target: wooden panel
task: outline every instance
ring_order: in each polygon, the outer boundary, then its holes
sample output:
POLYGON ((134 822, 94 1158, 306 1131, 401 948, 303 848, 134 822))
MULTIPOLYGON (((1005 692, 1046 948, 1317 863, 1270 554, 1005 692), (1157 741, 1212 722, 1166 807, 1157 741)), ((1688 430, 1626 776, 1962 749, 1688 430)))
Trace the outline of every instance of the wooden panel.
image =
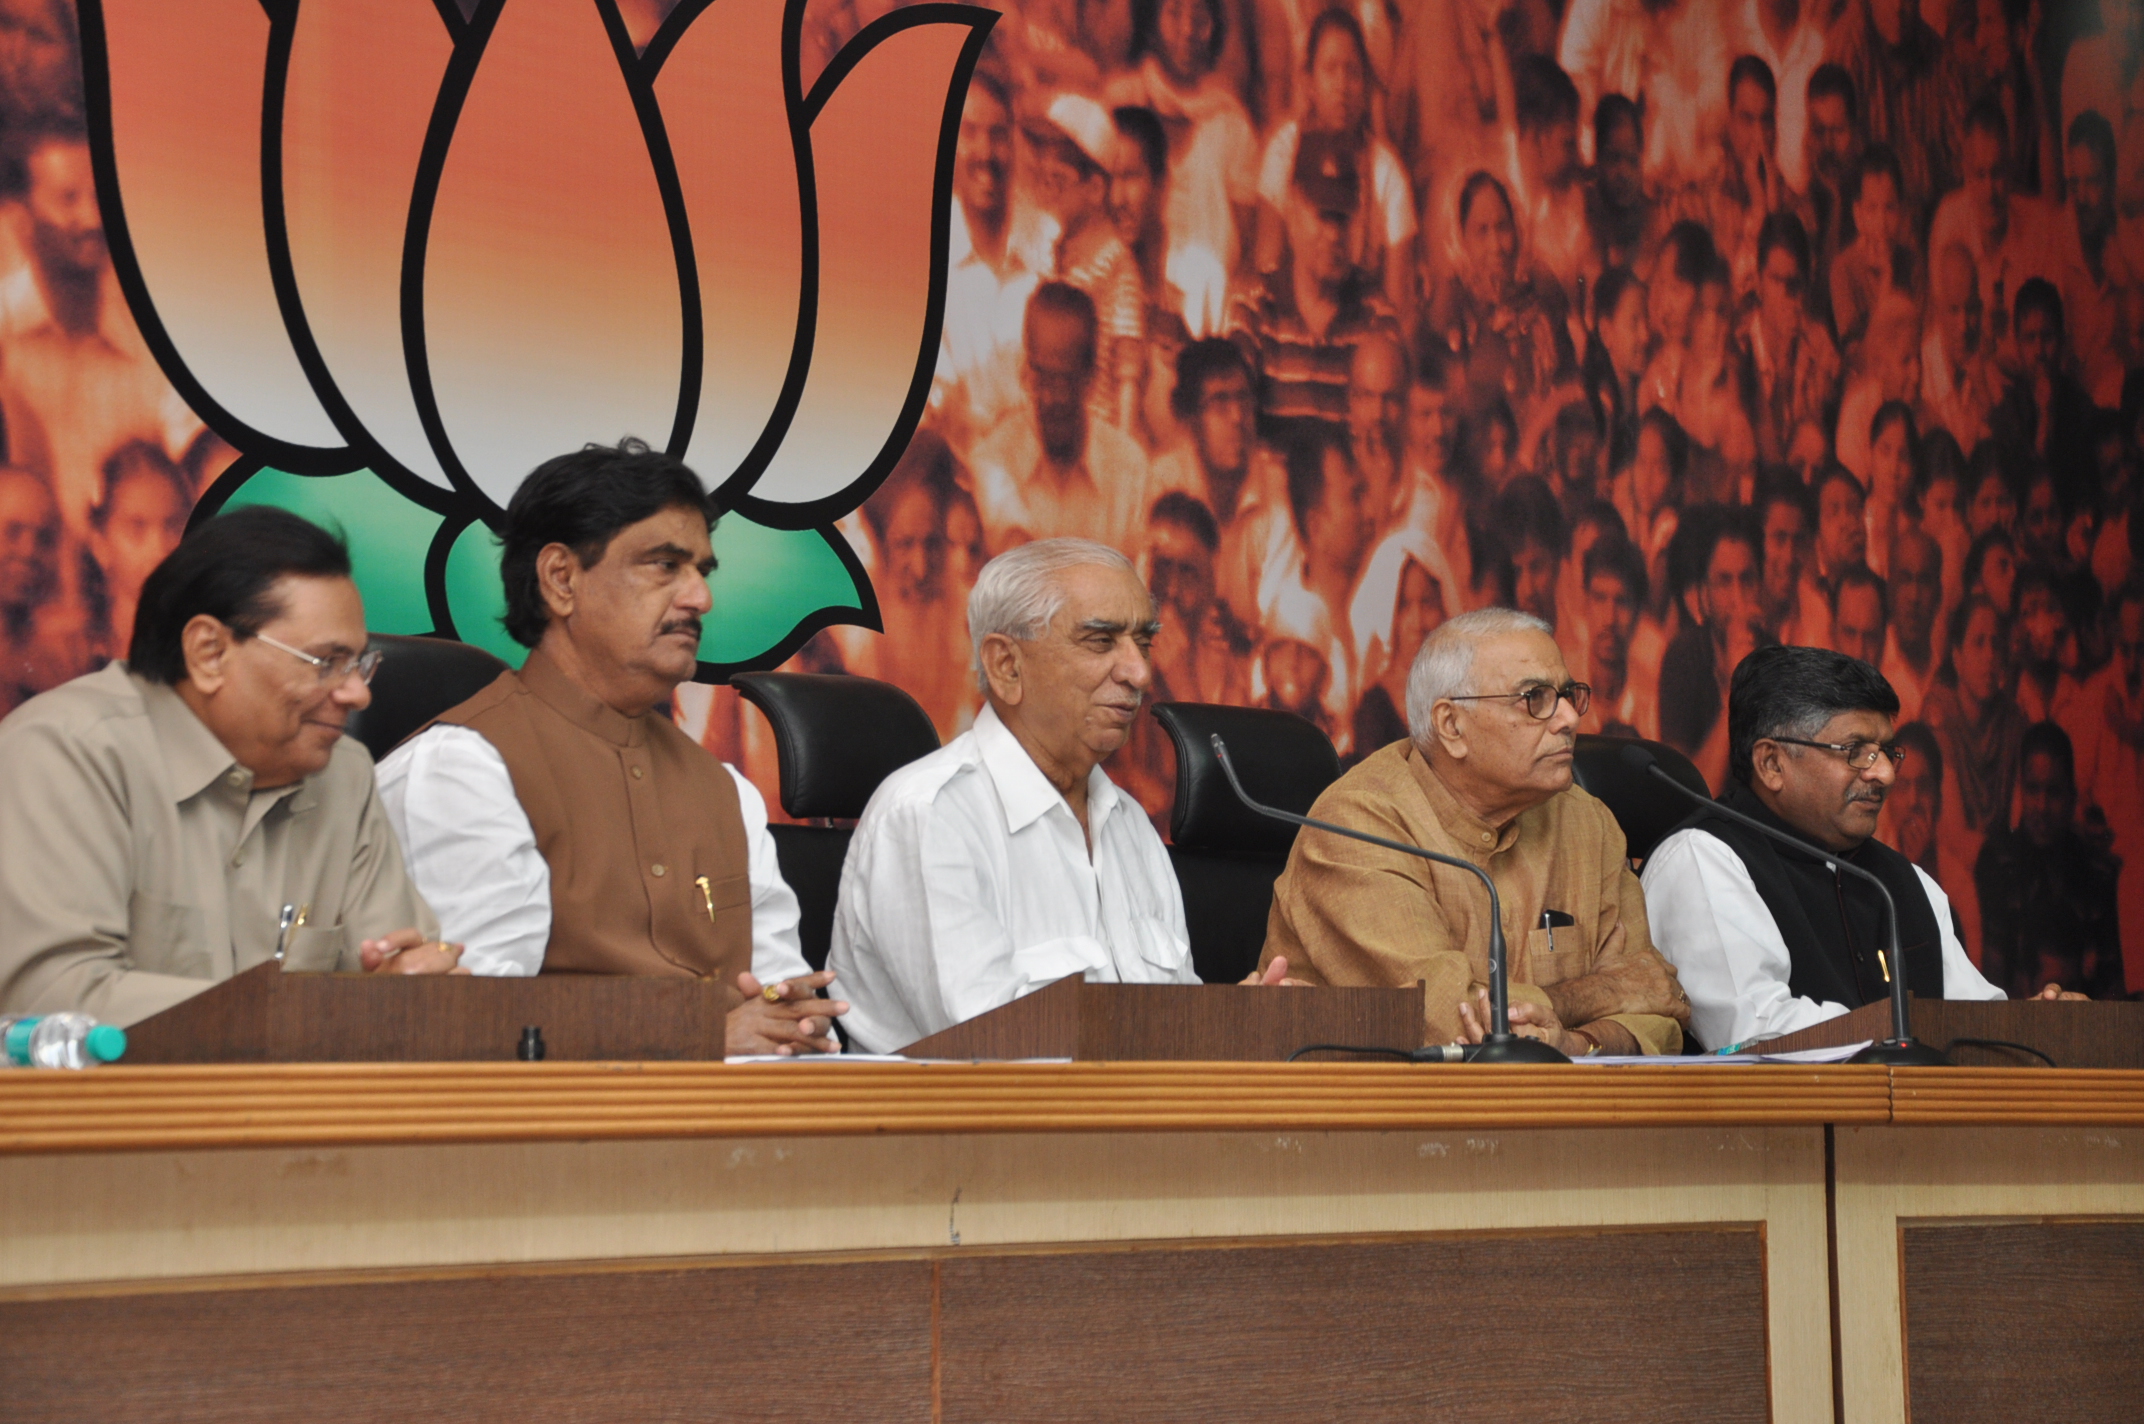
POLYGON ((2099 1125, 2144 1124, 2144 1074, 2132 1070, 1964 1069, 1895 1069, 1893 1076, 1893 1122, 1900 1124, 2054 1125, 2058 1124, 2099 1125))
POLYGON ((912 1058, 995 1060, 1030 1058, 1072 1058, 1076 1051, 1083 979, 1072 974, 1011 1002, 896 1050, 912 1058))
POLYGON ((1074 1058, 1087 1061, 1284 1062, 1294 1051, 1315 1042, 1413 1050, 1422 1044, 1425 1031, 1421 988, 1322 987, 1279 994, 1240 985, 1139 985, 1086 983, 1074 975, 904 1048, 900 1052, 915 1058, 970 1059, 1074 1058))
POLYGON ((1220 1249, 948 1258, 940 1268, 941 1392, 944 1424, 1248 1420, 1314 1423, 1427 1419, 1768 1420, 1764 1240, 1754 1229, 1432 1239, 1220 1249))
POLYGON ((2044 1222, 1903 1227, 1902 1240, 1910 1417, 1950 1424, 2057 1424, 2135 1420, 2144 1398, 2144 1222, 2044 1222))
MULTIPOLYGON (((2144 1001, 1973 1001, 1914 998, 1912 1002, 1912 1029, 1919 1040, 1940 1050, 1965 1037, 2022 1043, 2046 1054, 2061 1068, 2144 1069, 2144 1001)), ((1766 1051, 1781 1052, 1842 1045, 1889 1036, 1892 1026, 1887 999, 1765 1044, 1766 1051)), ((1962 1066, 2034 1065, 2035 1060, 2013 1051, 1958 1045, 1954 1060, 1962 1066)))
POLYGON ((0 1303, 0 1371, 10 1419, 150 1418, 173 1421, 416 1419, 503 1421, 666 1419, 760 1421, 823 1414, 828 1399, 867 1404, 871 1420, 930 1420, 930 1265, 927 1260, 672 1270, 503 1274, 453 1279, 212 1290, 0 1303), (822 1367, 837 1360, 832 1394, 822 1367))
POLYGON ((718 1060, 723 1057, 727 1008, 735 992, 712 981, 681 977, 554 975, 530 977, 423 976, 286 973, 270 961, 130 1028, 127 1063, 137 1065, 255 1062, 515 1062, 523 1027, 540 1027, 550 1060, 718 1060))
MULTIPOLYGON (((1833 1131, 1839 1374, 1848 1419, 1857 1424, 1905 1424, 1907 1417, 1906 1321, 1901 1229, 1952 1223, 1972 1228, 2028 1220, 2144 1220, 2144 1134, 2094 1125, 2026 1126, 1961 1125, 1893 1127, 1840 1126, 1833 1131)), ((2043 1084, 2059 1094, 2062 1079, 2124 1076, 2029 1070, 1900 1070, 1899 1080, 2015 1078, 2043 1084)))
POLYGON ((1378 1064, 1202 1064, 912 1065, 798 1061, 779 1065, 621 1064, 298 1065, 107 1068, 82 1074, 0 1073, 0 1152, 708 1137, 819 1136, 899 1132, 1353 1130, 1882 1123, 1890 1116, 1890 1076, 1878 1067, 1532 1067, 1378 1064))
POLYGON ((1412 1050, 1421 1046, 1427 1031, 1420 983, 1410 988, 1332 987, 1284 991, 1236 985, 1083 985, 1078 1057, 1090 1060, 1182 1060, 1283 1062, 1309 1044, 1328 1043, 1412 1050))

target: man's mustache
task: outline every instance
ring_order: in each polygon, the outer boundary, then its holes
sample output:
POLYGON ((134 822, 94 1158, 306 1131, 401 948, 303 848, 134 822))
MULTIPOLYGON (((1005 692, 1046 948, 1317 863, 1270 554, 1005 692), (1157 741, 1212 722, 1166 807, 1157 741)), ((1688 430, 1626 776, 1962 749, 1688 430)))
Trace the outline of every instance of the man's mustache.
POLYGON ((1879 810, 1885 804, 1889 788, 1879 785, 1866 785, 1850 789, 1845 799, 1847 804, 1863 801, 1872 802, 1879 810))
POLYGON ((701 636, 702 620, 696 616, 665 621, 658 629, 658 636, 666 636, 678 632, 690 633, 696 640, 701 636))

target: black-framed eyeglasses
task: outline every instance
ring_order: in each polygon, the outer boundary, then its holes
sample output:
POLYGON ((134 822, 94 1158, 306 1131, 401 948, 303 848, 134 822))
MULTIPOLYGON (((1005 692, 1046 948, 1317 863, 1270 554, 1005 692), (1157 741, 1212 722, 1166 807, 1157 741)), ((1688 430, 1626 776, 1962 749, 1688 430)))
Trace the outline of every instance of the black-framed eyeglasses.
POLYGON ((1879 757, 1888 757, 1895 768, 1902 768, 1907 756, 1907 749, 1897 744, 1862 741, 1850 743, 1830 743, 1775 736, 1763 739, 1775 742, 1827 750, 1843 756, 1851 770, 1864 771, 1874 766, 1879 757))
POLYGON ((255 635, 259 641, 301 660, 314 668, 322 686, 339 685, 354 674, 368 686, 385 655, 383 650, 370 648, 338 660, 327 659, 304 651, 263 633, 255 635))
POLYGON ((1462 695, 1445 699, 1453 701, 1483 700, 1520 701, 1533 720, 1545 721, 1552 718, 1558 700, 1568 700, 1577 715, 1584 716, 1589 709, 1592 689, 1588 683, 1574 681, 1561 686, 1545 683, 1535 684, 1515 693, 1462 695))

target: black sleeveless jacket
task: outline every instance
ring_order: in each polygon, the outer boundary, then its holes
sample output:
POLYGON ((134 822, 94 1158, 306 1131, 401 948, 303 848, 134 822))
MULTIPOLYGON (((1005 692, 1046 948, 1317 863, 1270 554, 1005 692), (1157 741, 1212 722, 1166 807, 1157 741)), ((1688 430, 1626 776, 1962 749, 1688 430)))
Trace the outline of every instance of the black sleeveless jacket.
MULTIPOLYGON (((1865 882, 1832 868, 1835 861, 1845 860, 1877 876, 1895 900, 1908 988, 1923 998, 1940 998, 1944 992, 1940 929, 1932 906, 1911 863, 1898 851, 1872 838, 1845 855, 1818 857, 1799 852, 1715 813, 1700 810, 1682 825, 1717 836, 1738 854, 1780 931, 1791 957, 1790 989, 1794 995, 1856 1007, 1886 998, 1890 990, 1877 954, 1887 944, 1882 897, 1865 882)), ((1719 799, 1726 805, 1793 836, 1802 834, 1768 809, 1754 793, 1737 781, 1719 799)))

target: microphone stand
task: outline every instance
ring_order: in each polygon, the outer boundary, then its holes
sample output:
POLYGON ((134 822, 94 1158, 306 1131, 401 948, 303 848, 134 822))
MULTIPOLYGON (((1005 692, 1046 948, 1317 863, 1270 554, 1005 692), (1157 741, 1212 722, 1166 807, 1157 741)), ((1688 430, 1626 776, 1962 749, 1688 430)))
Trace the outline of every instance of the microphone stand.
POLYGON ((1874 886, 1881 896, 1886 909, 1887 961, 1893 1036, 1876 1042, 1853 1057, 1851 1063, 1896 1066, 1944 1066, 1947 1060, 1941 1052, 1917 1041, 1912 1034, 1904 963, 1899 944, 1897 910, 1891 893, 1877 876, 1832 852, 1770 826, 1731 807, 1697 793, 1673 778, 1644 746, 1632 742, 1620 753, 1627 767, 1648 772, 1688 800, 1781 843, 1819 858, 1836 871, 1847 872, 1874 886))
POLYGON ((1513 1034, 1509 1023, 1507 950, 1498 891, 1485 871, 1468 861, 1328 822, 1320 821, 1265 805, 1251 798, 1238 780, 1222 736, 1214 734, 1208 739, 1236 797, 1249 809, 1267 817, 1331 833, 1468 871, 1480 879, 1488 891, 1491 915, 1489 935, 1491 1029, 1482 1043, 1467 1046, 1463 1061, 1473 1063, 1518 1064, 1570 1064, 1570 1058, 1547 1042, 1513 1034))

